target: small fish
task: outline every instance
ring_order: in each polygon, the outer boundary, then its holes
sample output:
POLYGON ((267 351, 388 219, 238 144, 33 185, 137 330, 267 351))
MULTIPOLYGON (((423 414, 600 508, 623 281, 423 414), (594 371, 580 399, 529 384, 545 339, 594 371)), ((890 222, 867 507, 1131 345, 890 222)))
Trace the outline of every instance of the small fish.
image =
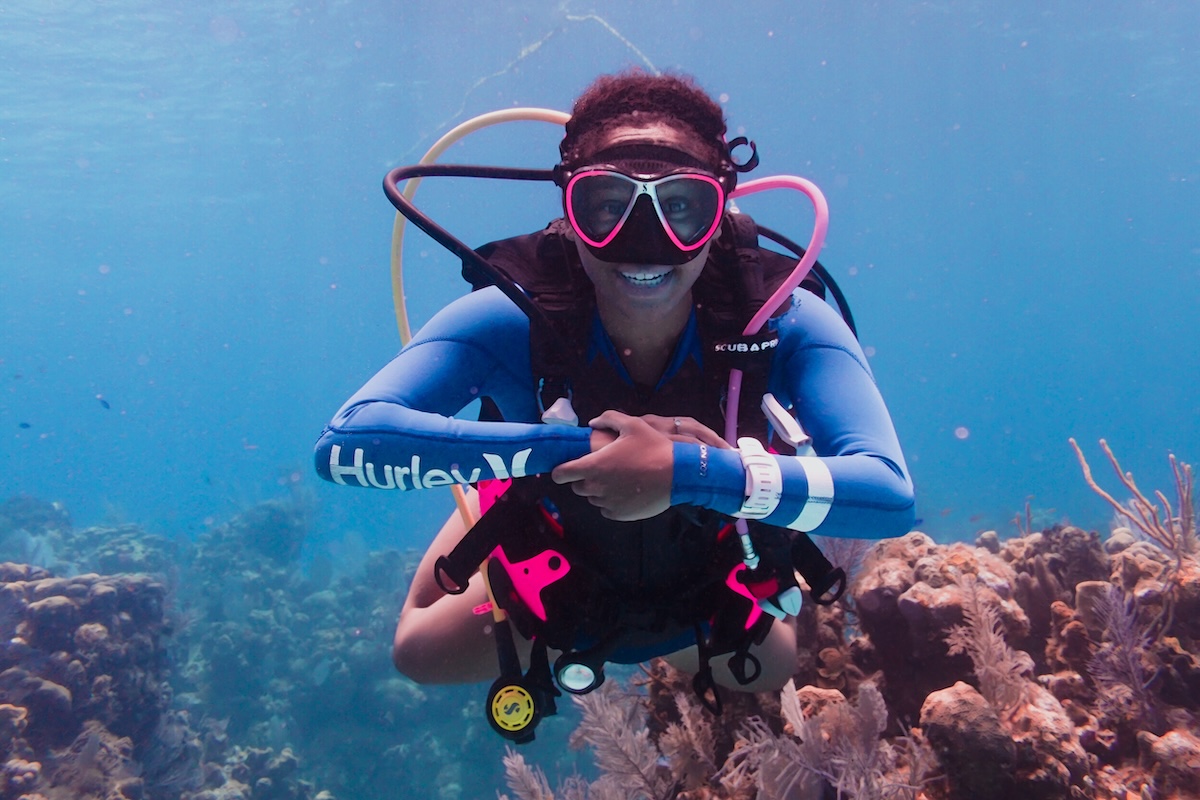
POLYGON ((31 428, 31 424, 27 422, 19 422, 19 427, 23 429, 27 429, 31 428))
POLYGON ((102 397, 97 398, 102 407, 107 410, 112 408, 111 407, 110 403, 102 397))

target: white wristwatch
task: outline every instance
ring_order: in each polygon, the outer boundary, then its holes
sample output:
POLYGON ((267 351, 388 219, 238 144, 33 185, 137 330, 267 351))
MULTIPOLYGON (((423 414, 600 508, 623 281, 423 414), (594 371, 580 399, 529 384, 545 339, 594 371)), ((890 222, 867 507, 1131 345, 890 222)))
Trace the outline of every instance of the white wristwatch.
POLYGON ((782 493, 782 474, 778 463, 774 457, 767 453, 759 441, 749 437, 738 438, 738 448, 746 473, 746 497, 740 509, 734 516, 749 519, 761 519, 770 515, 778 506, 782 493))

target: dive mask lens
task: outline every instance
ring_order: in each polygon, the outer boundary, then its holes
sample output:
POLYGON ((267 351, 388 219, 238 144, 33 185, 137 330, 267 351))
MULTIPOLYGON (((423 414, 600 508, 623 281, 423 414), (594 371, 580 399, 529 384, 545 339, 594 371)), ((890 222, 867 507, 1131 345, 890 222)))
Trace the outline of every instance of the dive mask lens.
POLYGON ((699 175, 675 175, 663 178, 653 184, 653 190, 660 219, 683 247, 688 249, 701 247, 716 229, 720 219, 722 193, 719 183, 714 179, 699 175))
POLYGON ((618 173, 598 171, 589 171, 573 177, 566 189, 567 209, 571 224, 587 243, 602 248, 613 238, 632 210, 638 189, 636 182, 618 173))
POLYGON ((674 247, 681 251, 690 252, 703 246, 718 228, 724 203, 724 193, 719 181, 707 174, 693 171, 677 172, 649 181, 608 168, 591 168, 575 173, 568 181, 565 192, 565 204, 569 222, 585 243, 594 248, 604 248, 616 238, 631 215, 639 198, 645 196, 651 201, 659 223, 674 247))

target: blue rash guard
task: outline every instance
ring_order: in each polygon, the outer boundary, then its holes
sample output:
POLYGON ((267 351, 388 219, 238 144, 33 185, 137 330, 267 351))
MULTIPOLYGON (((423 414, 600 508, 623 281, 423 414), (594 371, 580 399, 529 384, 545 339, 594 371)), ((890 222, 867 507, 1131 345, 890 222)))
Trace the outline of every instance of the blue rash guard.
MULTIPOLYGON (((438 313, 394 359, 349 399, 322 433, 315 448, 316 469, 323 478, 342 485, 408 490, 544 473, 590 452, 590 428, 541 424, 531 366, 528 317, 493 286, 462 297, 438 313), (481 396, 494 400, 506 422, 482 422, 454 418, 455 414, 481 396)), ((857 341, 833 309, 817 297, 799 290, 791 307, 778 319, 780 342, 773 357, 768 389, 785 405, 789 405, 813 441, 816 457, 774 456, 782 476, 782 497, 764 523, 827 535, 878 538, 904 535, 915 520, 912 485, 891 420, 857 341)), ((707 463, 702 465, 700 445, 675 442, 671 503, 702 506, 729 515, 739 512, 746 497, 745 469, 738 451, 707 448, 707 463)), ((702 358, 694 314, 661 381, 667 381, 687 358, 702 358)), ((596 324, 591 349, 611 361, 627 379, 603 327, 596 324)))

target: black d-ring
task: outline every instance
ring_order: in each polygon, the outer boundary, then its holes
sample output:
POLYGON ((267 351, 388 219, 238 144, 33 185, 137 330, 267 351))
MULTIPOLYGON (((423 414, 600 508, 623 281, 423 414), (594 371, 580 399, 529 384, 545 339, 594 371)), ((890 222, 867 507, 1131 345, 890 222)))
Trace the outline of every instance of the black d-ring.
POLYGON ((468 583, 464 582, 461 586, 450 574, 451 568, 451 563, 446 556, 440 556, 435 563, 434 568, 434 573, 435 581, 442 591, 450 595, 458 595, 462 594, 467 590, 468 583), (452 581, 451 585, 447 585, 446 579, 452 581))
POLYGON ((731 672, 740 685, 744 686, 758 679, 762 673, 762 665, 760 659, 748 652, 736 652, 729 660, 728 665, 731 672), (752 673, 747 672, 747 665, 753 668, 752 673))
POLYGON ((847 575, 844 569, 840 567, 827 574, 819 586, 814 586, 810 592, 811 597, 817 604, 826 606, 833 605, 842 597, 846 590, 847 575))

